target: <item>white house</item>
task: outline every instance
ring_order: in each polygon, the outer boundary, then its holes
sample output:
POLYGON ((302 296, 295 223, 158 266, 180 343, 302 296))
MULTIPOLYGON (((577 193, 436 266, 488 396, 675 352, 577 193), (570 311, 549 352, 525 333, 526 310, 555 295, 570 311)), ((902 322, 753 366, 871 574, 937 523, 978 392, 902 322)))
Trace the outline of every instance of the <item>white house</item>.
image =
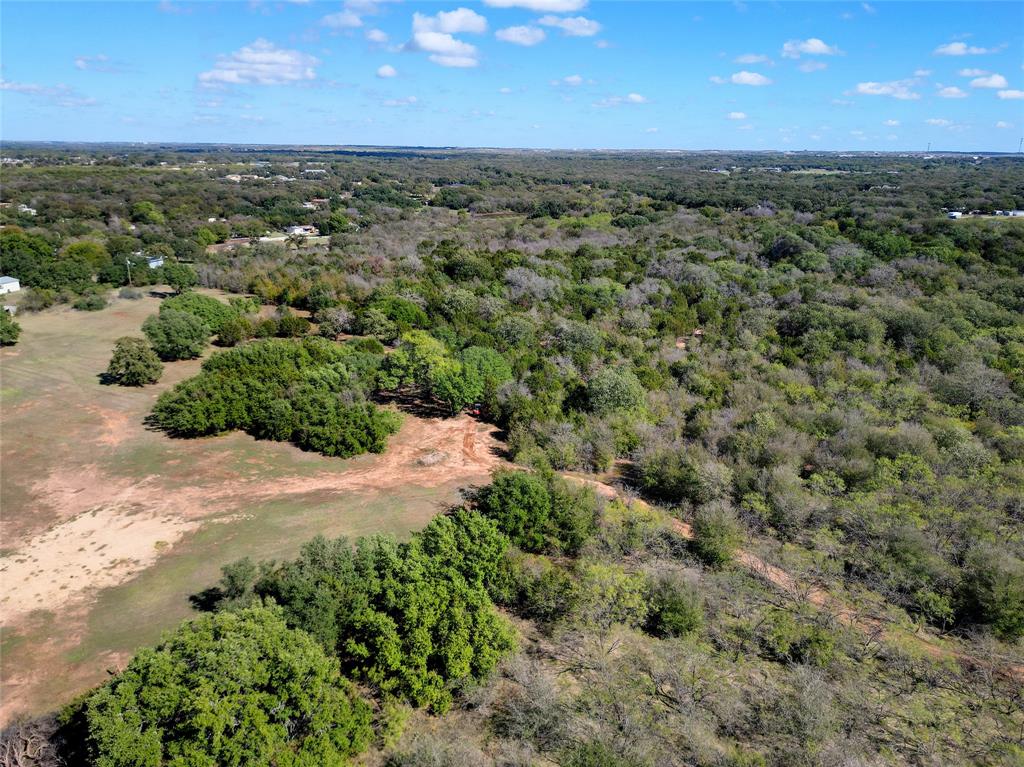
POLYGON ((952 211, 947 214, 948 219, 960 219, 963 214, 957 211, 952 211))
POLYGON ((305 236, 317 236, 319 233, 317 227, 309 225, 296 225, 287 227, 286 234, 290 235, 305 236))
POLYGON ((6 294, 16 292, 20 290, 20 284, 19 279, 8 276, 0 276, 0 294, 6 294))
POLYGON ((153 257, 148 257, 147 260, 148 267, 151 269, 155 269, 164 266, 164 260, 163 256, 155 256, 153 257))
POLYGON ((21 213, 31 216, 37 216, 37 210, 24 204, 19 204, 17 209, 21 213))

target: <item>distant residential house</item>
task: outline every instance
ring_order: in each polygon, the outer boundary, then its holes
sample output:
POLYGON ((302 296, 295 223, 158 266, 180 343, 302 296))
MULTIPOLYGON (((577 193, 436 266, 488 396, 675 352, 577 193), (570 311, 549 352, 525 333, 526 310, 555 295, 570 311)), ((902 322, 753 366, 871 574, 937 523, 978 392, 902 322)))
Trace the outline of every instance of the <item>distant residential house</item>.
POLYGON ((317 227, 309 225, 296 225, 287 227, 286 232, 287 235, 303 236, 316 236, 320 233, 317 227))
POLYGON ((147 264, 150 269, 155 269, 164 266, 164 260, 163 256, 156 256, 152 257, 147 257, 147 264))
POLYGON ((5 294, 17 292, 21 289, 20 282, 17 278, 6 276, 0 276, 0 294, 5 294))
POLYGON ((317 206, 314 202, 310 201, 302 202, 302 208, 305 209, 316 210, 317 206))
POLYGON ((19 213, 22 213, 31 216, 37 216, 37 210, 24 204, 19 204, 17 209, 19 213))
POLYGON ((963 215, 963 213, 958 211, 951 211, 947 213, 947 218, 952 219, 960 219, 963 215))

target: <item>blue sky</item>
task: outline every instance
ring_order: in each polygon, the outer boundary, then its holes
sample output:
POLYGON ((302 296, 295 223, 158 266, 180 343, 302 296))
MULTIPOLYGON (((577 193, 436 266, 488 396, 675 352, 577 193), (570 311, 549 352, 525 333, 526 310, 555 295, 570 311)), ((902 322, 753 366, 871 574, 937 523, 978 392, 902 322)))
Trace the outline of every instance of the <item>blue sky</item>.
POLYGON ((1024 126, 1024 2, 932 2, 707 3, 562 0, 486 0, 482 2, 285 1, 44 2, 7 0, 0 6, 0 137, 7 140, 168 141, 584 148, 909 150, 1016 151, 1024 126))

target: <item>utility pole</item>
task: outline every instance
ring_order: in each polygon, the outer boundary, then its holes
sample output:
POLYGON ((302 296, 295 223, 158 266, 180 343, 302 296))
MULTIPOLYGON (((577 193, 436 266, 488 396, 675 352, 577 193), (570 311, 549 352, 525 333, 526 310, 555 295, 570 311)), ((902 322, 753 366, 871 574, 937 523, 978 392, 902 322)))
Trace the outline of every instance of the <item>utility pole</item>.
POLYGON ((128 274, 129 286, 132 286, 131 268, 130 257, 126 256, 125 261, 127 269, 128 274))

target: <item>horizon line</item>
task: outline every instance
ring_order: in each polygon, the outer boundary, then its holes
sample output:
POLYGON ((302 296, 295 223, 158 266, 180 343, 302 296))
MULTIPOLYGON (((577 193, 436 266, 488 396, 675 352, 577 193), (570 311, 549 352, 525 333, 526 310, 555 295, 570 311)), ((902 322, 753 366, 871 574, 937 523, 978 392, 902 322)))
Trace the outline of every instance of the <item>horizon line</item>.
POLYGON ((926 150, 892 149, 738 148, 710 148, 694 149, 672 148, 606 147, 588 148, 451 145, 352 144, 263 142, 144 140, 103 140, 0 139, 0 151, 21 145, 88 146, 120 146, 137 147, 158 146, 238 148, 266 148, 379 150, 448 151, 481 152, 562 152, 578 154, 593 153, 693 154, 734 153, 761 154, 852 154, 893 155, 959 155, 1024 156, 1021 151, 989 150, 954 150, 932 149, 926 150))

